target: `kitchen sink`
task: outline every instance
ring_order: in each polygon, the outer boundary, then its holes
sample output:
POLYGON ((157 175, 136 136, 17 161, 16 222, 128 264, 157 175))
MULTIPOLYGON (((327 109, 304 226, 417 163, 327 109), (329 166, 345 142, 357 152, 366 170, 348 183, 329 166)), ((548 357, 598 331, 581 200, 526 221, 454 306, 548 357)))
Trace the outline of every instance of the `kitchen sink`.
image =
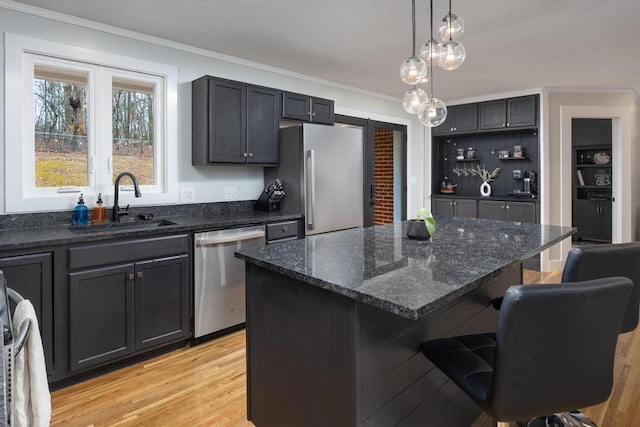
POLYGON ((180 225, 177 222, 166 219, 154 219, 152 220, 139 220, 116 222, 109 222, 84 226, 77 225, 68 227, 69 231, 82 233, 93 232, 103 232, 114 231, 122 229, 130 229, 134 228, 138 229, 155 228, 176 225, 180 225))

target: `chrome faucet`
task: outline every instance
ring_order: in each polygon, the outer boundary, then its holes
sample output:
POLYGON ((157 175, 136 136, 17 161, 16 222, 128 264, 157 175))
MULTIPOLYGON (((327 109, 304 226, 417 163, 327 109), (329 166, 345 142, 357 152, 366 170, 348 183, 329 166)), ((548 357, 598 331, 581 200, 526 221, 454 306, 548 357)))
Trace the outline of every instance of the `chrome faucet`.
POLYGON ((124 176, 130 177, 133 183, 134 187, 135 197, 137 198, 141 197, 141 194, 137 180, 134 175, 129 172, 122 172, 117 176, 115 180, 114 199, 114 203, 112 213, 112 220, 115 222, 120 222, 120 217, 124 215, 128 215, 129 204, 126 208, 121 210, 118 205, 119 193, 119 185, 120 179, 124 176))

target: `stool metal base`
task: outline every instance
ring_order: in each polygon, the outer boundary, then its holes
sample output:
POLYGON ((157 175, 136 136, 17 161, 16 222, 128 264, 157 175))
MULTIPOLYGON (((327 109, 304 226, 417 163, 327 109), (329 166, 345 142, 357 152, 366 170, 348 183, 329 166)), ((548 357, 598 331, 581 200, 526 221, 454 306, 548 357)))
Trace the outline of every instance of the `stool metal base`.
POLYGON ((537 418, 526 421, 521 421, 517 423, 518 426, 523 427, 597 427, 596 423, 584 414, 579 411, 570 411, 537 418))

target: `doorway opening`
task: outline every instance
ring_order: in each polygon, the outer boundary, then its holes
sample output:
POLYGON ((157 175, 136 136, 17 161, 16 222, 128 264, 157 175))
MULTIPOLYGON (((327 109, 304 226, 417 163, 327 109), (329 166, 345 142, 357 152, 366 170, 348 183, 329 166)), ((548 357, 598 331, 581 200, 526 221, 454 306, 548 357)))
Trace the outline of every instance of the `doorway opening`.
POLYGON ((406 219, 407 192, 407 126, 341 115, 336 115, 334 120, 338 123, 363 127, 364 169, 363 189, 364 193, 364 226, 378 225, 401 221, 406 219))
POLYGON ((575 176, 572 188, 572 225, 578 229, 573 237, 573 241, 584 241, 610 243, 612 239, 612 179, 614 175, 612 159, 612 120, 596 118, 571 118, 572 164, 575 176))

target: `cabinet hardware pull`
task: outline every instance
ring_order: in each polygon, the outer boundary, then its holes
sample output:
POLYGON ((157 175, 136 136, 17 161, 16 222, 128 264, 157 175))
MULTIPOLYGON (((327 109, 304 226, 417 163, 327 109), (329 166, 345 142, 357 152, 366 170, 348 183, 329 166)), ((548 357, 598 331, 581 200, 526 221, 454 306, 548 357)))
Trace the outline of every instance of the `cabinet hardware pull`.
POLYGON ((508 205, 506 205, 506 209, 510 209, 510 206, 508 205))
POLYGON ((133 273, 129 273, 128 276, 128 280, 134 280, 134 275, 133 273))
POLYGON ((253 157, 253 153, 249 153, 248 155, 249 157, 253 157))
POLYGON ((142 278, 143 277, 143 273, 142 271, 138 271, 136 274, 137 279, 138 278, 142 278))
POLYGON ((284 234, 287 230, 287 227, 282 227, 282 231, 284 234))
POLYGON ((246 158, 248 155, 248 153, 244 152, 243 154, 243 158, 244 156, 246 158))

